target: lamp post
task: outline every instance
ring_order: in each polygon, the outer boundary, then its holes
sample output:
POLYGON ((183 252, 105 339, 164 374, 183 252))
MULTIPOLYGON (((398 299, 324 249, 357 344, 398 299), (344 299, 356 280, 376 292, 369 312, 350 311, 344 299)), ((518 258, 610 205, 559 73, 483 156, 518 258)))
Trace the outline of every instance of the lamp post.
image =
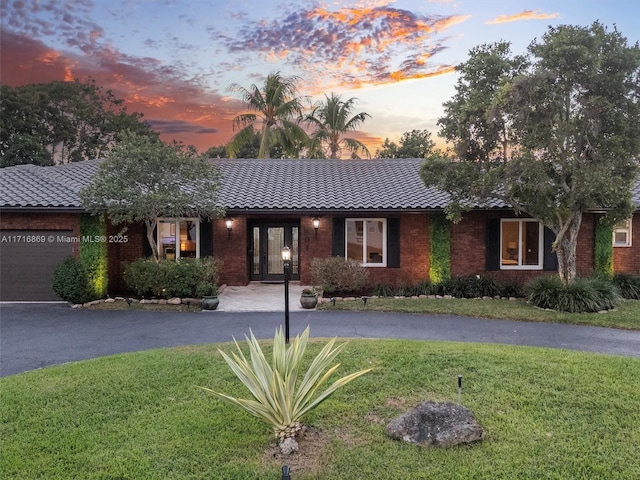
POLYGON ((285 343, 288 344, 289 342, 289 272, 291 265, 291 251, 289 247, 285 245, 282 250, 282 256, 284 271, 284 282, 285 290, 284 288, 285 298, 285 343))

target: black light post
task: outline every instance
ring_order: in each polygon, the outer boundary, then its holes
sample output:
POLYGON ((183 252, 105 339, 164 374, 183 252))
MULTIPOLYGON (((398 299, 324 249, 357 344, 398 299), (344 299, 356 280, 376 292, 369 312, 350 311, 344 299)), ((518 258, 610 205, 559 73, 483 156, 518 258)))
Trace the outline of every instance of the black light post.
POLYGON ((284 269, 285 300, 285 343, 288 344, 289 342, 289 272, 291 265, 291 251, 289 247, 285 245, 282 250, 282 257, 284 269))

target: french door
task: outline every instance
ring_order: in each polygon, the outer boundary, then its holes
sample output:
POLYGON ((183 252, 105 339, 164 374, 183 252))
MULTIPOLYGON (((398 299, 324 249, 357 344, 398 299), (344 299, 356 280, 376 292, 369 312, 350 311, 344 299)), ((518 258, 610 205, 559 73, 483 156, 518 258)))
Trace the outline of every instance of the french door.
POLYGON ((291 250, 291 264, 290 279, 299 280, 299 223, 285 223, 261 222, 250 224, 251 240, 250 268, 251 273, 250 277, 252 281, 279 282, 284 281, 284 270, 282 256, 282 249, 286 244, 291 250))

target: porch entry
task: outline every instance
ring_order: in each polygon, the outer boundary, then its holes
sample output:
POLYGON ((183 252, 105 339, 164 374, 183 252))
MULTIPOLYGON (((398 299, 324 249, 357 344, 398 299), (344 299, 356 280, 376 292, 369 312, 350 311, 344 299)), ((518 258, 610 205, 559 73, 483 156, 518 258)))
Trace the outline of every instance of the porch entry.
POLYGON ((300 276, 299 269, 299 222, 251 222, 249 226, 251 248, 250 253, 250 281, 279 282, 284 282, 284 270, 282 256, 282 249, 286 244, 291 250, 291 265, 290 280, 299 280, 300 276))

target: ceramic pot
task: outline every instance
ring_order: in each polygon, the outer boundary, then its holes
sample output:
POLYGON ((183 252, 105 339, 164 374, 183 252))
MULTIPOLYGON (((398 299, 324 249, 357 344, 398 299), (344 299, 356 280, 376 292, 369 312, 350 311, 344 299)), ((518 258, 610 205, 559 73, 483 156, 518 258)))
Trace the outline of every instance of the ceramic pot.
POLYGON ((216 310, 219 304, 219 298, 216 296, 204 296, 202 300, 202 308, 205 310, 216 310))
POLYGON ((305 309, 312 309, 316 307, 317 303, 317 299, 316 295, 311 294, 313 295, 302 295, 300 299, 301 306, 305 309))

